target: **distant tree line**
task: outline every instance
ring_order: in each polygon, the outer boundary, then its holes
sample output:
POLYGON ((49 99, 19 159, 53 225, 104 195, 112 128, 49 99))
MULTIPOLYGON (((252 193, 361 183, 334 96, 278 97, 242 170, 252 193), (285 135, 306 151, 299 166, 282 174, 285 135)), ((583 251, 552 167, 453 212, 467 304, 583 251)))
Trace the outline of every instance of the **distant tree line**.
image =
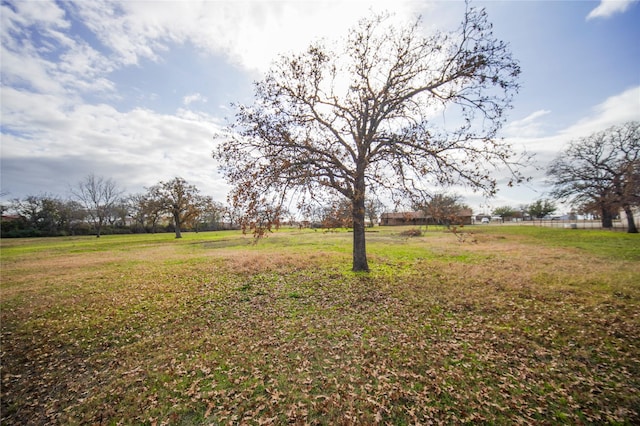
POLYGON ((198 189, 179 177, 151 186, 143 193, 128 195, 111 179, 107 179, 91 174, 71 189, 69 198, 65 199, 51 194, 31 195, 21 199, 15 199, 8 205, 2 205, 2 222, 1 231, 2 237, 35 237, 77 235, 95 235, 99 237, 104 234, 174 232, 179 239, 183 230, 192 230, 196 231, 215 230, 234 226, 234 214, 221 203, 214 201, 211 197, 201 195, 198 189))
MULTIPOLYGON (((554 219, 558 217, 554 215, 558 209, 557 205, 554 200, 547 198, 541 198, 530 204, 526 204, 515 207, 506 205, 494 208, 491 212, 492 216, 500 216, 504 221, 519 220, 554 219)), ((598 206, 588 203, 575 206, 570 212, 563 216, 570 220, 576 220, 579 215, 597 220, 603 220, 602 213, 598 206)), ((613 210, 607 213, 607 219, 612 220, 619 217, 619 211, 613 210)))
MULTIPOLYGON (((102 234, 174 232, 179 239, 183 230, 203 231, 236 228, 266 230, 272 225, 277 227, 282 218, 290 217, 290 223, 296 220, 282 210, 263 209, 260 214, 247 215, 237 207, 229 207, 201 194, 197 188, 179 177, 146 188, 146 192, 128 195, 112 180, 90 174, 70 190, 70 196, 65 199, 51 194, 31 195, 2 206, 1 237, 28 237, 102 234)), ((566 150, 551 163, 547 173, 553 185, 552 197, 557 200, 570 201, 574 208, 572 215, 582 214, 600 219, 604 228, 612 227, 614 218, 624 210, 630 233, 638 233, 634 218, 634 209, 640 205, 640 123, 630 122, 571 142, 566 150)), ((300 212, 306 218, 299 222, 299 226, 330 228, 353 228, 353 204, 348 200, 337 198, 314 207, 304 206, 300 212)), ((442 193, 438 193, 412 205, 413 210, 422 211, 442 224, 448 224, 464 210, 468 209, 459 196, 442 193)), ((551 216, 557 209, 553 199, 543 198, 519 207, 501 206, 492 211, 492 216, 500 216, 503 220, 522 219, 540 219, 551 216)), ((367 224, 372 227, 386 208, 377 198, 366 197, 364 209, 367 224)))
POLYGON ((552 200, 545 198, 541 198, 528 205, 522 205, 516 208, 511 206, 500 206, 491 211, 493 216, 498 216, 507 221, 515 219, 524 220, 542 219, 550 216, 557 210, 557 206, 552 200))
MULTIPOLYGON (((87 235, 99 236, 108 234, 175 232, 177 238, 181 238, 183 231, 212 231, 226 229, 241 229, 250 230, 256 228, 245 223, 249 219, 238 210, 201 194, 197 187, 178 177, 168 181, 161 181, 141 193, 127 194, 111 179, 90 174, 71 188, 67 199, 46 193, 13 200, 2 207, 1 237, 37 237, 87 235)), ((334 200, 321 205, 301 210, 304 219, 300 220, 285 212, 280 212, 281 217, 291 224, 296 224, 301 227, 324 228, 352 228, 351 205, 341 200, 334 200)), ((366 208, 369 226, 374 226, 385 207, 378 199, 367 199, 366 208)), ((268 216, 271 212, 265 209, 262 220, 278 226, 282 223, 268 216)), ((255 215, 249 220, 257 220, 255 215)))

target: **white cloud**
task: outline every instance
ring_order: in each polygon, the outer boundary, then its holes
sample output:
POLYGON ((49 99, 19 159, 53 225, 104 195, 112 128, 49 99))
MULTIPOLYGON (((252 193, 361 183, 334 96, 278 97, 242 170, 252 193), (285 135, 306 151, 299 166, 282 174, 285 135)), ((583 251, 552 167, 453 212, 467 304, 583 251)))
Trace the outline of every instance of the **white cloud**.
POLYGON ((50 76, 55 66, 37 55, 32 48, 26 47, 20 52, 7 49, 4 43, 1 49, 3 83, 29 87, 33 90, 43 93, 61 93, 65 92, 64 86, 58 81, 50 76))
POLYGON ((66 111, 70 108, 71 104, 61 96, 50 94, 35 93, 10 87, 3 87, 1 108, 3 128, 12 132, 23 134, 28 139, 34 139, 33 143, 25 143, 18 147, 14 147, 3 140, 2 144, 3 156, 7 153, 11 154, 13 148, 22 150, 43 149, 46 141, 42 136, 50 129, 57 129, 64 133, 64 126, 67 121, 66 111))
MULTIPOLYGON (((142 58, 163 63, 167 49, 177 44, 191 44, 206 54, 214 53, 223 54, 247 70, 263 72, 278 53, 303 49, 313 39, 324 36, 334 38, 354 24, 357 18, 368 13, 370 5, 392 10, 401 18, 409 17, 416 4, 409 2, 283 2, 271 1, 225 2, 191 1, 187 2, 94 1, 73 3, 35 2, 3 3, 0 16, 2 44, 2 143, 3 185, 17 197, 40 191, 64 194, 66 188, 90 172, 114 178, 130 191, 140 190, 161 180, 180 175, 206 192, 222 200, 226 194, 227 186, 216 173, 216 165, 210 156, 215 144, 212 137, 218 128, 216 117, 192 110, 180 109, 173 115, 159 113, 145 108, 133 107, 123 111, 95 99, 96 94, 108 100, 118 95, 110 76, 116 70, 141 64, 142 58), (74 30, 73 19, 94 33, 88 38, 74 30)), ((181 102, 188 107, 208 99, 198 91, 188 91, 181 102)))
POLYGON ((544 123, 539 121, 539 119, 546 116, 552 112, 548 110, 539 110, 534 112, 522 119, 509 122, 504 129, 504 133, 506 136, 519 137, 533 137, 540 136, 543 130, 544 123))
MULTIPOLYGON (((617 94, 613 95, 591 108, 591 113, 553 134, 542 137, 534 135, 520 134, 512 131, 507 138, 515 145, 524 145, 528 151, 537 153, 538 161, 544 163, 552 156, 558 155, 570 140, 588 136, 593 133, 604 130, 612 126, 621 124, 629 121, 640 120, 640 86, 635 86, 617 94)), ((535 112, 524 119, 508 124, 505 129, 522 127, 526 128, 529 123, 534 122, 538 118, 546 115, 546 110, 535 112)))
POLYGON ((628 121, 635 121, 640 120, 640 86, 636 86, 626 90, 619 94, 611 96, 601 103, 593 107, 591 114, 565 129, 562 134, 573 138, 585 136, 628 121))
POLYGON ((21 24, 30 23, 35 23, 42 28, 67 28, 70 26, 65 17, 65 12, 55 2, 13 2, 11 5, 7 5, 3 10, 4 17, 2 19, 3 23, 11 25, 10 21, 16 21, 21 24))
POLYGON ((123 2, 103 1, 80 2, 75 5, 78 14, 104 44, 114 51, 119 61, 125 64, 137 64, 141 58, 157 61, 170 44, 189 42, 207 51, 226 55, 236 64, 253 71, 265 71, 278 54, 305 49, 312 39, 327 37, 332 39, 342 34, 360 18, 374 11, 390 10, 401 20, 414 19, 417 8, 423 10, 437 6, 404 1, 369 1, 285 2, 253 0, 240 2, 223 1, 155 2, 151 3, 136 1, 123 2))
POLYGON ((626 11, 632 4, 639 0, 601 0, 600 4, 594 9, 590 12, 586 19, 589 20, 596 18, 608 18, 617 13, 622 13, 626 11))
POLYGON ((104 76, 114 69, 112 62, 86 42, 68 35, 64 32, 70 28, 71 24, 66 18, 65 12, 52 2, 17 2, 15 11, 7 4, 2 5, 2 27, 0 34, 2 41, 2 75, 4 83, 15 84, 41 93, 52 94, 64 94, 71 96, 83 93, 107 92, 113 90, 113 83, 104 76))
POLYGON ((3 92, 2 112, 4 132, 2 139, 3 191, 9 191, 18 196, 33 194, 33 190, 24 195, 17 186, 25 183, 32 188, 35 181, 45 182, 39 190, 64 195, 68 186, 74 184, 90 172, 112 178, 131 192, 136 192, 159 181, 181 176, 204 192, 222 201, 226 195, 227 186, 216 173, 216 165, 210 156, 214 146, 213 134, 219 129, 216 118, 204 113, 180 110, 174 115, 162 114, 142 108, 121 112, 106 104, 72 104, 60 97, 5 88, 3 92))
POLYGON ((199 93, 196 93, 185 96, 183 99, 183 104, 187 106, 194 102, 200 102, 205 103, 209 100, 201 94, 199 93))
MULTIPOLYGON (((459 191, 472 206, 478 211, 491 211, 481 207, 487 203, 494 207, 505 205, 517 206, 521 204, 528 204, 537 199, 544 197, 548 197, 549 185, 547 181, 546 169, 551 161, 562 152, 567 145, 571 141, 628 121, 640 120, 640 86, 636 86, 622 92, 609 97, 593 107, 590 114, 558 131, 552 134, 543 136, 517 132, 517 130, 527 129, 532 125, 534 130, 538 129, 535 124, 540 119, 548 116, 549 112, 545 110, 536 111, 524 118, 510 123, 505 127, 505 131, 510 130, 505 140, 514 146, 535 154, 534 161, 526 163, 520 172, 532 179, 529 183, 511 188, 501 184, 500 191, 496 198, 488 201, 477 195, 463 189, 459 191)), ((506 178, 498 178, 499 182, 504 182, 506 178)))
POLYGON ((13 8, 8 4, 1 5, 3 81, 23 85, 43 93, 63 93, 80 96, 99 93, 103 98, 114 95, 115 85, 110 79, 112 72, 123 68, 141 65, 143 59, 162 63, 168 50, 177 45, 191 44, 204 54, 224 55, 234 64, 250 72, 265 72, 278 54, 304 50, 312 40, 325 37, 329 40, 339 38, 360 18, 375 11, 391 10, 397 20, 408 21, 415 19, 417 8, 423 12, 434 11, 424 22, 425 28, 454 24, 459 18, 460 7, 444 6, 438 3, 419 4, 409 1, 374 0, 370 1, 285 2, 252 0, 243 2, 225 1, 152 2, 96 0, 64 3, 65 10, 53 2, 20 2, 13 8), (71 33, 72 20, 80 20, 101 43, 89 42, 71 33))

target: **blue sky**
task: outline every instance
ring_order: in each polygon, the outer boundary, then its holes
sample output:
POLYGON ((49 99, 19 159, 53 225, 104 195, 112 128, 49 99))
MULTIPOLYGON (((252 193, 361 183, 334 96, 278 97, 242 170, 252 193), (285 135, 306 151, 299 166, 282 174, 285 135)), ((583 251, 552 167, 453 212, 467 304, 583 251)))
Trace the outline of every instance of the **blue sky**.
MULTIPOLYGON (((213 135, 234 115, 229 103, 252 101, 252 82, 259 79, 278 54, 300 51, 316 38, 337 39, 369 11, 393 11, 397 20, 411 21, 422 14, 425 35, 436 29, 455 29, 462 17, 464 3, 457 1, 406 1, 396 0, 364 1, 93 1, 71 2, 2 0, 0 18, 2 49, 0 55, 1 191, 3 200, 47 193, 66 197, 69 189, 89 173, 111 178, 129 193, 140 192, 159 181, 181 176, 218 201, 224 201, 228 189, 210 155, 214 147, 213 135)), ((640 120, 640 5, 638 1, 607 0, 599 1, 476 1, 471 4, 486 8, 496 36, 508 42, 522 69, 521 88, 501 135, 516 147, 536 154, 536 161, 524 171, 534 179, 526 185, 512 189, 503 186, 497 197, 488 201, 458 189, 476 212, 507 204, 514 206, 529 203, 547 194, 544 169, 570 140, 631 120, 640 120)))

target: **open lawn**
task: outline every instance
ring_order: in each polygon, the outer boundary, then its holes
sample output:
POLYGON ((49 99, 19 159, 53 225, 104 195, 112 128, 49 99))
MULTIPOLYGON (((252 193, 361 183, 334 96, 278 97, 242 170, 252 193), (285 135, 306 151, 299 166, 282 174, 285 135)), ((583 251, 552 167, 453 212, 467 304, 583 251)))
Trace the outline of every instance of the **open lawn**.
POLYGON ((176 241, 171 234, 13 240, 1 240, 1 347, 2 424, 424 424, 479 423, 504 424, 640 424, 640 236, 608 231, 476 226, 463 238, 441 230, 430 230, 420 237, 400 236, 401 228, 377 228, 367 235, 371 274, 350 273, 351 233, 282 230, 253 246, 250 237, 234 232, 188 234, 176 241))

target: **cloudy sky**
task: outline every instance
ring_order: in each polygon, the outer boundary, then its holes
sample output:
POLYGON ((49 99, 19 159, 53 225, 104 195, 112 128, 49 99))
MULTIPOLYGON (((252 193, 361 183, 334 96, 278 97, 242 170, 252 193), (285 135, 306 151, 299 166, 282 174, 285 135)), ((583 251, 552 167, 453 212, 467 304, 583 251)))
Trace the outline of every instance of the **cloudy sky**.
MULTIPOLYGON (((47 193, 67 197, 68 189, 90 173, 113 179, 129 193, 140 192, 159 181, 181 176, 218 201, 224 201, 228 189, 210 155, 214 147, 213 134, 233 118, 232 102, 251 103, 253 82, 259 79, 278 54, 303 50, 311 41, 322 37, 331 40, 341 37, 361 17, 374 11, 391 10, 398 19, 412 21, 421 14, 425 33, 438 29, 455 29, 461 19, 465 4, 458 1, 294 1, 280 0, 192 1, 2 1, 0 14, 1 54, 1 191, 3 200, 47 193)), ((521 88, 501 135, 516 146, 537 154, 535 166, 526 171, 534 178, 529 184, 514 189, 502 188, 497 198, 486 203, 481 198, 469 195, 466 200, 477 210, 508 204, 517 206, 545 196, 544 168, 568 141, 640 117, 640 4, 633 0, 592 1, 473 1, 474 5, 486 8, 496 36, 508 42, 522 69, 521 88)))

